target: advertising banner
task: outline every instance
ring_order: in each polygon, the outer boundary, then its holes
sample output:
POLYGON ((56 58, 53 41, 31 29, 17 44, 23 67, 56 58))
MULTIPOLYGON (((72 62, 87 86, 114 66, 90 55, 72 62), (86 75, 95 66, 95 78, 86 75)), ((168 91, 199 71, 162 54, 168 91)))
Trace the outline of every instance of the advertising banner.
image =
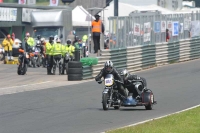
POLYGON ((33 5, 36 4, 36 0, 27 0, 27 4, 29 5, 33 5))
POLYGON ((177 21, 178 22, 173 22, 172 27, 172 36, 178 36, 179 34, 179 22, 177 21))
POLYGON ((161 30, 161 22, 159 21, 155 21, 154 24, 154 31, 155 33, 159 33, 161 30))
POLYGON ((190 30, 191 34, 191 37, 200 36, 200 21, 192 21, 191 24, 191 32, 190 30))
POLYGON ((172 21, 167 21, 167 29, 170 31, 172 31, 172 21))
POLYGON ((17 8, 6 8, 0 7, 0 21, 16 21, 17 19, 17 8))
POLYGON ((31 12, 36 10, 38 9, 24 8, 22 10, 22 22, 31 22, 31 12))
POLYGON ((58 6, 59 2, 59 0, 50 0, 50 6, 58 6))
POLYGON ((166 21, 161 21, 161 32, 166 32, 166 21))
POLYGON ((134 23, 134 35, 139 36, 140 36, 140 24, 136 23, 134 23))
POLYGON ((26 0, 18 0, 18 4, 26 4, 26 0))

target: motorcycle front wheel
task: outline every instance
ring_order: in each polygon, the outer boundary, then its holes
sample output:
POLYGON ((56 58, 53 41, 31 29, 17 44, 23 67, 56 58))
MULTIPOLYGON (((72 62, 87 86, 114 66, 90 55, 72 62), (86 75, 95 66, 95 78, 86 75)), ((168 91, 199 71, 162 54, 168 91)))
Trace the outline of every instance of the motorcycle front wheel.
POLYGON ((108 98, 109 100, 108 96, 108 93, 103 93, 102 100, 103 110, 108 110, 109 106, 108 98))
POLYGON ((17 70, 18 75, 25 75, 27 71, 27 64, 24 64, 24 67, 21 66, 21 63, 18 67, 18 72, 17 70))
POLYGON ((21 65, 19 65, 17 71, 18 75, 21 75, 21 65))
POLYGON ((24 64, 24 67, 22 68, 23 70, 22 71, 22 75, 25 75, 27 71, 27 64, 24 64))

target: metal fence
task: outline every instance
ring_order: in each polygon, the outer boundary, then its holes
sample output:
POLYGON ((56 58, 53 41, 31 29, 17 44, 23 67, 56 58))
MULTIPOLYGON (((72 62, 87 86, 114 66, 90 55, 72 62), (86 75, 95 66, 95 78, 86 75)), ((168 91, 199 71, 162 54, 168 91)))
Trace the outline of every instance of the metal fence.
POLYGON ((180 41, 178 40, 190 38, 190 29, 191 21, 200 20, 200 13, 196 12, 196 13, 174 14, 160 14, 162 13, 158 11, 146 12, 141 12, 135 11, 129 14, 129 16, 121 17, 110 17, 109 20, 109 33, 110 41, 109 45, 110 49, 120 48, 124 48, 129 46, 144 45, 166 42, 166 28, 167 30, 168 28, 170 37, 169 42, 180 41))

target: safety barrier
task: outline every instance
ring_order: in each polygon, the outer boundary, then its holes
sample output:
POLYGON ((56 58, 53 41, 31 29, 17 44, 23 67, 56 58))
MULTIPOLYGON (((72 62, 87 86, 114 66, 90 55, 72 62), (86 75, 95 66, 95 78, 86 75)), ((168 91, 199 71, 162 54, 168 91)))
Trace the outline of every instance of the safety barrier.
POLYGON ((136 71, 153 67, 160 65, 167 64, 195 59, 200 58, 200 38, 194 38, 192 39, 182 40, 174 42, 166 43, 160 43, 153 45, 148 45, 129 47, 123 49, 103 50, 101 52, 101 57, 98 57, 99 61, 97 65, 92 66, 83 68, 83 78, 85 79, 94 78, 100 71, 103 67, 106 60, 112 60, 115 67, 118 68, 127 68, 130 72, 134 72, 136 71))

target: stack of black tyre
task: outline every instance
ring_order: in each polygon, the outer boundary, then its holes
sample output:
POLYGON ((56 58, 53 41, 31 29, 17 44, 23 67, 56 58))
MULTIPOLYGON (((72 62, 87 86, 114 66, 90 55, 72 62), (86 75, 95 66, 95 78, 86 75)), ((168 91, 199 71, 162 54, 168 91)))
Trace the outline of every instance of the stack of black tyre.
POLYGON ((67 71, 68 75, 68 81, 77 81, 82 80, 82 63, 79 61, 72 61, 68 62, 68 73, 67 71))

